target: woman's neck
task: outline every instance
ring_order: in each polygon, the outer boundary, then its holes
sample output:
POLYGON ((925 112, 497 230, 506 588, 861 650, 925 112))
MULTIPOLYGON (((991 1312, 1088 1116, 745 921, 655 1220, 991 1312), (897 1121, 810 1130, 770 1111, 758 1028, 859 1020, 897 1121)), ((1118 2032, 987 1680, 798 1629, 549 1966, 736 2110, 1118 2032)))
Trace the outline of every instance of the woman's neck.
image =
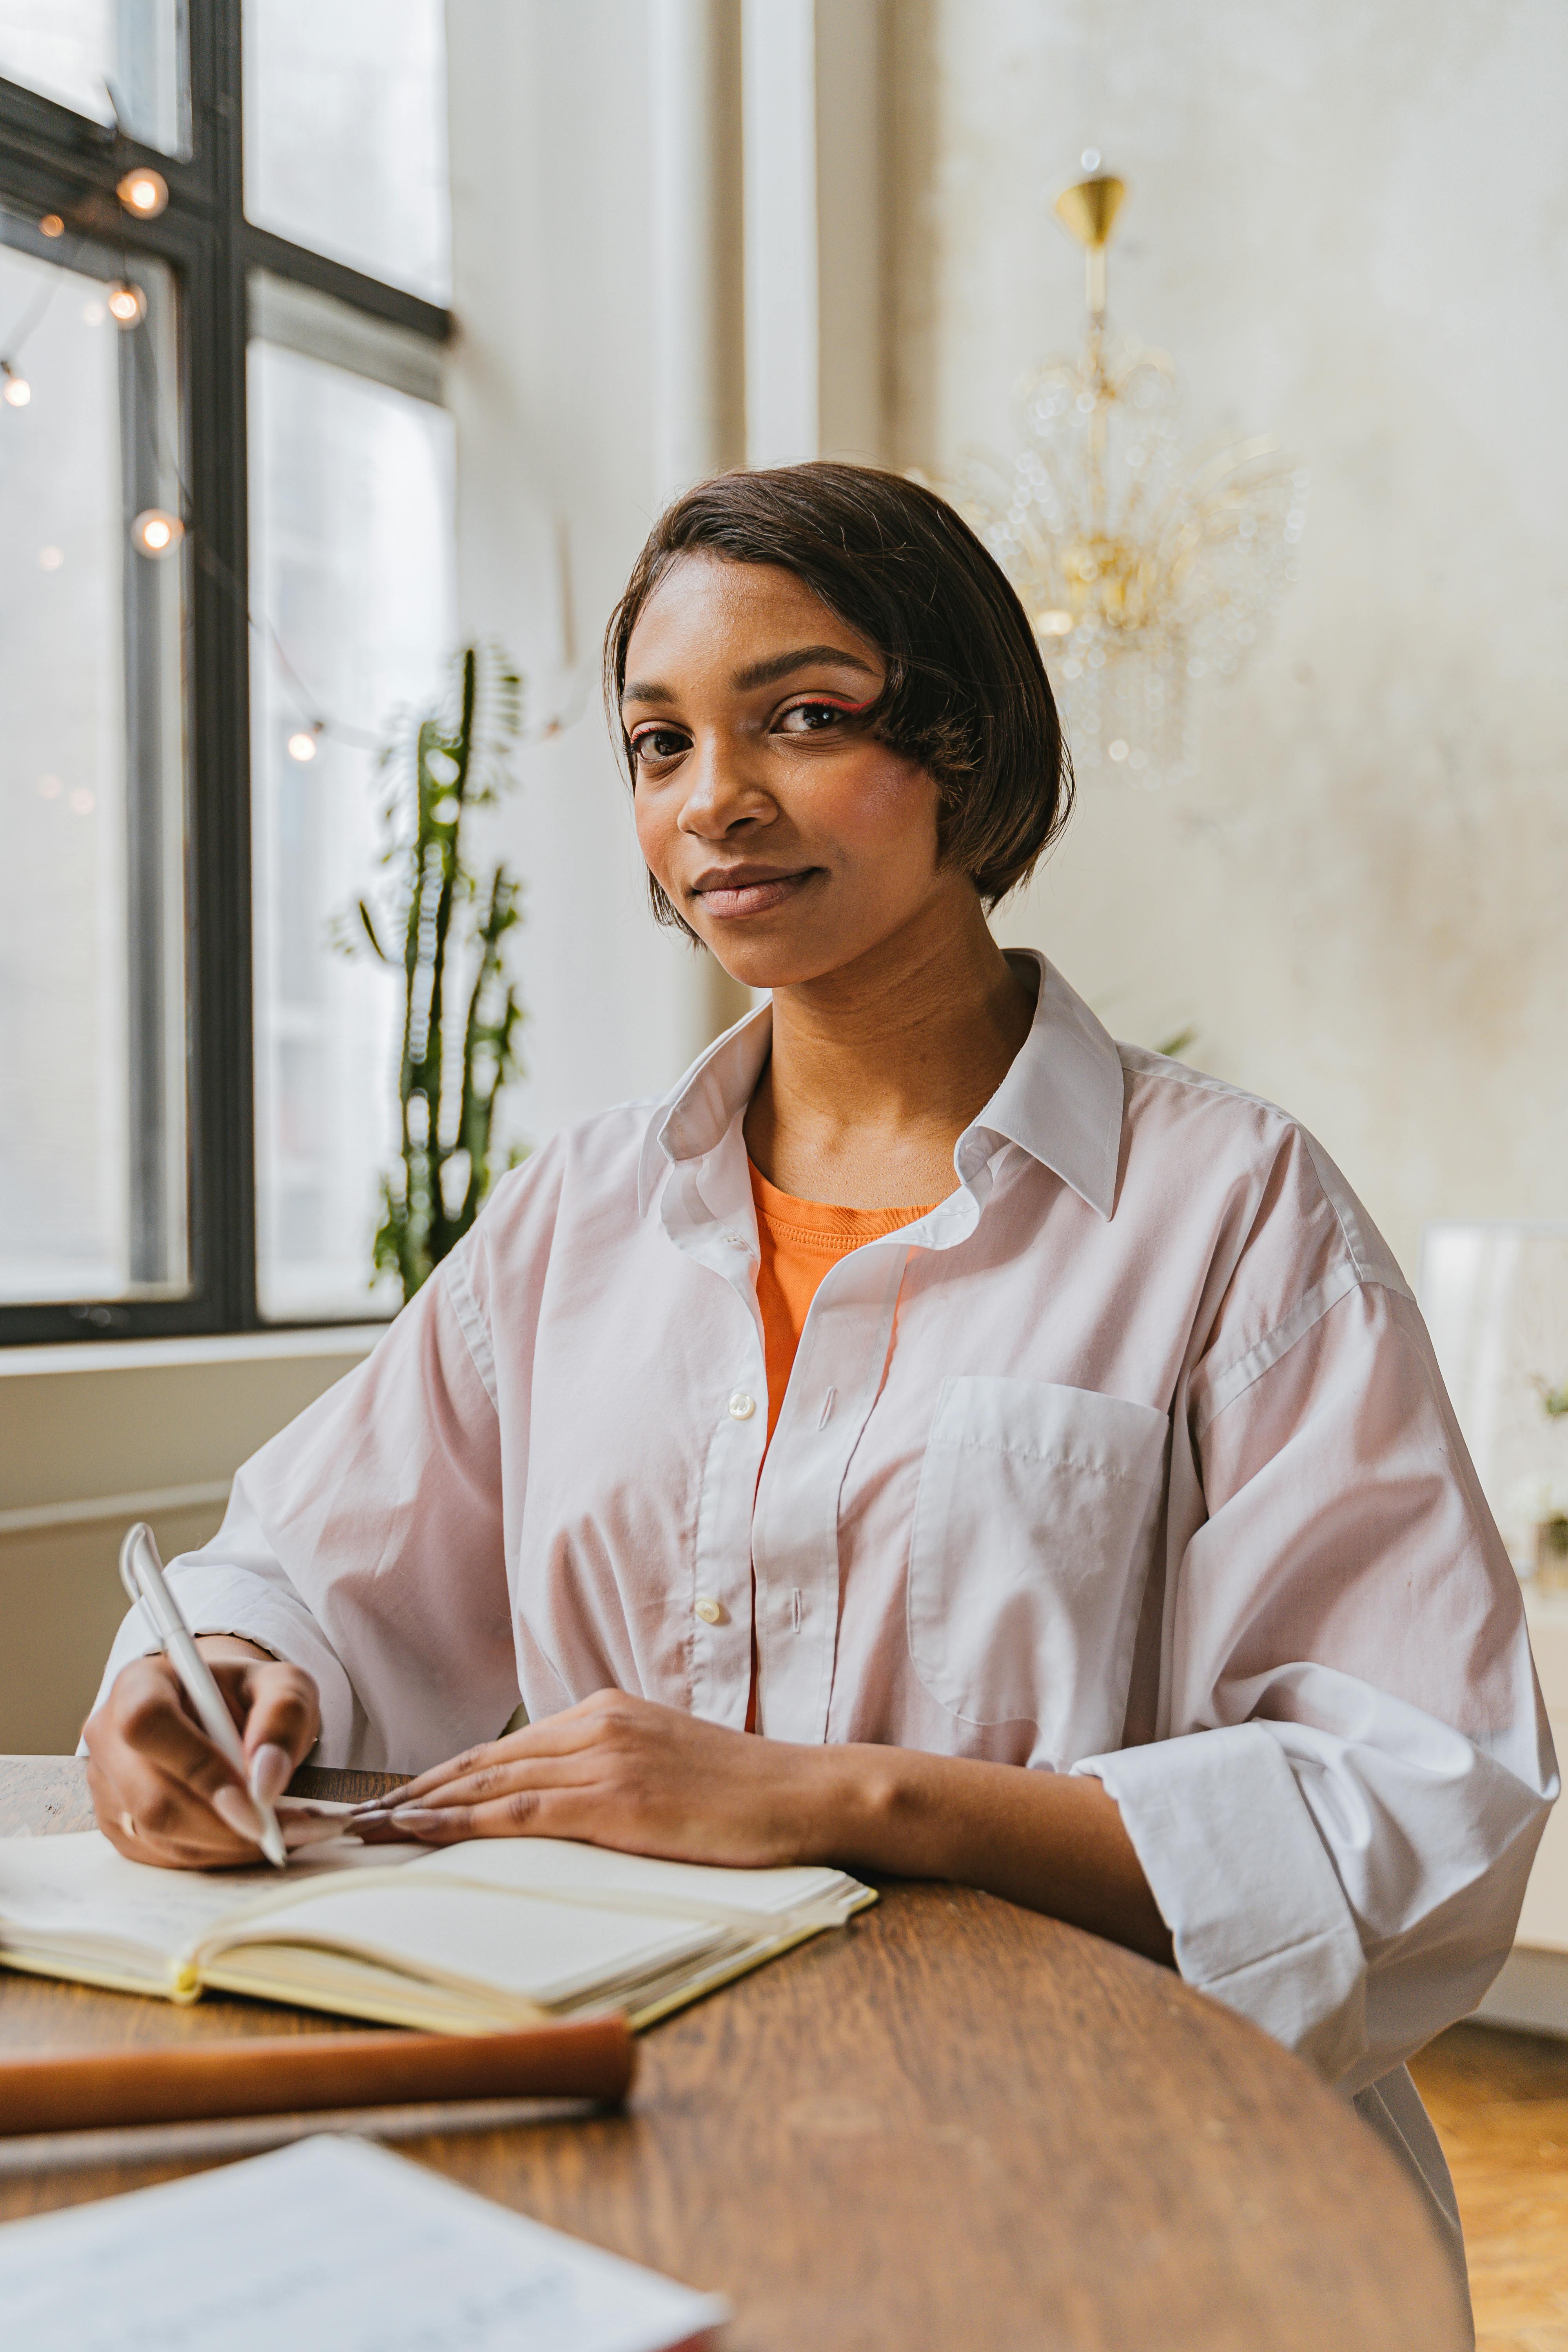
POLYGON ((745 1137, 752 1159, 767 1180, 795 1197, 854 1209, 932 1204, 954 1189, 952 1154, 959 1137, 994 1091, 1027 1035, 1035 1008, 1035 992, 1005 961, 970 888, 939 892, 915 923, 852 965, 817 981, 774 991, 773 1051, 745 1118, 745 1137))

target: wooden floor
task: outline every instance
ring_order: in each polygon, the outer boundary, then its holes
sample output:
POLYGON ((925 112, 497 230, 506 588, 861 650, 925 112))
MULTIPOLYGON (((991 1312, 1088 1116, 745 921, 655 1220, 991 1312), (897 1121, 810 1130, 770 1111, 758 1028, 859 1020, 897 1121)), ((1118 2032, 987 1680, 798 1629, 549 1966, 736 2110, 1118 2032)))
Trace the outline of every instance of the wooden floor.
POLYGON ((1438 2037, 1411 2068, 1440 2137, 1454 2178, 1465 2232, 1479 2352, 1568 2352, 1568 2042, 1465 2023, 1438 2037))

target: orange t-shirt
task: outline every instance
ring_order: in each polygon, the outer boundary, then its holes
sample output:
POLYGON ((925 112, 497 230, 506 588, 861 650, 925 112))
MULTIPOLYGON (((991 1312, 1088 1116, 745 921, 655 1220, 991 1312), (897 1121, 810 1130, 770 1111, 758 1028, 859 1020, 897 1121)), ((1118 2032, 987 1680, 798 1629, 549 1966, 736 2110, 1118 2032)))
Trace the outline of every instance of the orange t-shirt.
MULTIPOLYGON (((763 1328, 768 1400, 767 1439, 771 1444, 808 1309, 826 1272, 847 1252, 910 1223, 928 1212, 924 1207, 861 1211, 803 1201, 777 1190, 751 1164, 751 1183, 756 1213, 760 1252, 756 1293, 763 1328)), ((756 1718, 756 1660, 753 1631, 752 1670, 745 1729, 754 1730, 756 1718)))
POLYGON ((763 1328, 768 1395, 768 1439, 771 1443, 807 1312, 824 1276, 847 1252, 895 1231, 929 1213, 924 1206, 858 1211, 799 1200, 776 1189, 751 1164, 750 1172, 761 1247, 756 1292, 763 1328))

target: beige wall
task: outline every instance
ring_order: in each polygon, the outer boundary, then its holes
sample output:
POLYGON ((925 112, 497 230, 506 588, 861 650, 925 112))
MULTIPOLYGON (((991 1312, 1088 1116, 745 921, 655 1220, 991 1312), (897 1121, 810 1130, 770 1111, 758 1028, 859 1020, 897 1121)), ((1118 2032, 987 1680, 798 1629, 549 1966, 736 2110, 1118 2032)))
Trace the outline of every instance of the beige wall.
POLYGON ((1568 440, 1561 418, 1568 363, 1568 14, 1556 0, 1367 0, 1356 8, 1258 7, 1253 0, 901 0, 892 8, 894 461, 949 477, 968 445, 1011 449, 1013 390, 1024 371, 1078 340, 1082 266, 1044 198, 1092 144, 1131 190, 1111 259, 1111 318, 1173 352, 1184 378, 1192 439, 1272 427, 1306 457, 1313 476, 1303 578, 1252 671, 1202 703, 1202 774, 1156 795, 1096 774, 1048 875, 1001 920, 1007 938, 1044 945, 1119 1034, 1146 1044, 1194 1023, 1193 1060, 1298 1112, 1340 1160, 1412 1274, 1425 1220, 1567 1215, 1568 799, 1563 647, 1568 641, 1568 440))

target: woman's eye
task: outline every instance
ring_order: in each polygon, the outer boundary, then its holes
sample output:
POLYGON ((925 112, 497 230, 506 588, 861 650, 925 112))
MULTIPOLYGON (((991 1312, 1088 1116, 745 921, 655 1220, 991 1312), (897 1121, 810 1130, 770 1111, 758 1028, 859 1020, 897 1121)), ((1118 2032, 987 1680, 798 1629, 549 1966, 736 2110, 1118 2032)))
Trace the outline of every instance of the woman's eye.
POLYGON ((653 727, 639 731, 632 740, 633 755, 639 762, 657 763, 679 757, 687 747, 687 737, 674 729, 653 727))
POLYGON ((782 714, 778 723, 783 731, 796 733, 818 732, 840 723, 852 714, 848 706, 824 700, 810 700, 792 706, 782 714))

